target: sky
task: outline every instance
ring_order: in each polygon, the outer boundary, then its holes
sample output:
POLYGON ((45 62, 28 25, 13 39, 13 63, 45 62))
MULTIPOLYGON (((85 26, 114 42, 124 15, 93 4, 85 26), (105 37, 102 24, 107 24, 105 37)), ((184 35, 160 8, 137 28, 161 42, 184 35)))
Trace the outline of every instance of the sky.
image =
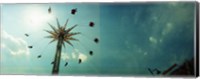
POLYGON ((179 66, 186 60, 188 60, 194 57, 194 31, 195 3, 189 2, 170 2, 160 3, 156 3, 63 3, 33 4, 1 4, 1 46, 0 67, 1 69, 0 74, 11 74, 44 75, 51 75, 52 67, 51 62, 53 61, 56 49, 57 41, 49 43, 52 39, 46 38, 43 37, 50 35, 43 30, 52 30, 48 24, 49 23, 56 27, 56 18, 58 18, 60 24, 63 26, 67 19, 70 19, 66 28, 69 28, 78 23, 78 26, 71 31, 74 32, 81 32, 81 34, 74 37, 80 40, 78 41, 72 41, 73 47, 66 43, 66 47, 62 48, 60 68, 59 75, 103 75, 114 76, 112 75, 132 76, 151 75, 147 68, 155 69, 156 68, 163 72, 175 63, 179 66), (75 9, 76 7, 78 12, 74 15, 71 14, 71 9, 75 9), (47 11, 50 6, 53 12, 50 15, 47 11), (89 22, 93 22, 95 23, 94 27, 89 27, 89 22), (94 38, 99 38, 99 43, 93 42, 94 38), (94 53, 92 56, 88 53, 91 49, 94 53), (78 61, 79 57, 83 61, 80 65, 78 61), (64 66, 65 62, 68 62, 68 66, 64 66), (41 58, 37 58, 38 54, 42 56, 41 58), (31 45, 34 48, 27 48, 31 45), (23 34, 29 34, 28 37, 23 34))

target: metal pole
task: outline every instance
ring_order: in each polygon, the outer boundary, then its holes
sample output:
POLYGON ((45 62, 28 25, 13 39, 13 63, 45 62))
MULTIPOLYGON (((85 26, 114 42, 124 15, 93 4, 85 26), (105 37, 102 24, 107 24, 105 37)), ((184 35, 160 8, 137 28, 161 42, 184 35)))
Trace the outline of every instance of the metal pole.
POLYGON ((61 53, 62 48, 63 38, 62 34, 60 35, 59 36, 59 37, 57 45, 56 53, 54 59, 53 68, 52 73, 53 75, 57 75, 59 72, 59 67, 60 63, 61 53))

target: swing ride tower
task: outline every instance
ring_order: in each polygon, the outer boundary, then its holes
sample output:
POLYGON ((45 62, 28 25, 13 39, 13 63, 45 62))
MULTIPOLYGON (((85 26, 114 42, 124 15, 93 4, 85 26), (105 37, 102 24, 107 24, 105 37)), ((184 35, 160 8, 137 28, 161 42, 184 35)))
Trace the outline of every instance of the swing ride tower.
POLYGON ((53 63, 54 61, 53 66, 52 74, 58 74, 59 70, 59 67, 61 55, 62 47, 63 40, 63 36, 61 33, 58 37, 58 39, 56 51, 54 59, 53 63))
POLYGON ((65 42, 72 46, 73 46, 71 42, 70 42, 71 40, 76 41, 77 41, 79 40, 72 37, 73 36, 81 33, 79 32, 72 32, 70 31, 78 25, 75 25, 70 28, 66 29, 68 21, 68 18, 64 26, 60 26, 58 19, 56 19, 57 23, 57 26, 59 27, 56 28, 52 25, 48 23, 49 25, 52 29, 52 31, 46 30, 45 31, 51 34, 48 36, 46 36, 46 38, 50 38, 54 39, 49 43, 55 42, 53 41, 57 41, 56 53, 55 54, 54 60, 52 64, 53 64, 52 74, 55 75, 57 75, 59 72, 59 68, 61 55, 62 47, 63 45, 65 48, 65 42))

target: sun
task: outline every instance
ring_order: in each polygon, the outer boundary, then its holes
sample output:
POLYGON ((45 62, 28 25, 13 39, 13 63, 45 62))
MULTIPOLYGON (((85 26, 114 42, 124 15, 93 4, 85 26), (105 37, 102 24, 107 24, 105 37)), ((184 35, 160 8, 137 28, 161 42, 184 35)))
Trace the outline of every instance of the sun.
POLYGON ((25 18, 24 16, 27 25, 28 27, 34 30, 42 29, 42 26, 46 25, 47 22, 51 20, 53 20, 53 14, 47 14, 49 13, 45 10, 41 8, 37 7, 30 7, 26 9, 25 14, 25 18))

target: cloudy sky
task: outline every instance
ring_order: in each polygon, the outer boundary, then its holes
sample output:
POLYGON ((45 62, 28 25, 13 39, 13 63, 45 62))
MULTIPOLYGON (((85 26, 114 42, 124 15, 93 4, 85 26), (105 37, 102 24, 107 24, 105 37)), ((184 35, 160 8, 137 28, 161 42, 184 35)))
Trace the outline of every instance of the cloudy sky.
POLYGON ((66 44, 65 49, 63 46, 60 68, 60 75, 151 75, 147 68, 157 68, 162 72, 174 64, 181 65, 185 60, 190 59, 194 56, 194 16, 195 3, 177 3, 173 2, 169 3, 164 3, 101 3, 97 3, 83 4, 79 3, 73 4, 74 3, 46 4, 5 4, 1 5, 1 53, 0 60, 1 74, 28 74, 47 75, 51 75, 52 67, 51 63, 54 57, 56 48, 56 42, 50 43, 51 39, 43 38, 49 34, 44 31, 44 29, 51 30, 49 23, 56 26, 56 17, 63 26, 65 22, 69 18, 68 28, 78 23, 78 26, 71 31, 76 32, 81 32, 81 34, 74 37, 80 40, 79 42, 75 41, 72 41, 74 47, 66 44), (71 14, 71 9, 73 9, 77 7, 77 13, 74 15, 71 14), (91 21, 95 22, 95 27, 89 27, 89 23, 91 21), (96 44, 93 40, 95 38, 99 38, 100 42, 96 44), (53 11, 50 15, 48 12, 49 5, 53 11), (84 61, 80 64, 77 63, 80 57, 84 61), (90 50, 94 52, 93 56, 88 55, 90 50), (65 62, 68 62, 68 67, 64 66, 65 62), (38 54, 42 56, 41 58, 37 58, 38 54), (26 33, 30 35, 28 37, 24 35, 26 33), (34 48, 27 48, 31 45, 34 48))

